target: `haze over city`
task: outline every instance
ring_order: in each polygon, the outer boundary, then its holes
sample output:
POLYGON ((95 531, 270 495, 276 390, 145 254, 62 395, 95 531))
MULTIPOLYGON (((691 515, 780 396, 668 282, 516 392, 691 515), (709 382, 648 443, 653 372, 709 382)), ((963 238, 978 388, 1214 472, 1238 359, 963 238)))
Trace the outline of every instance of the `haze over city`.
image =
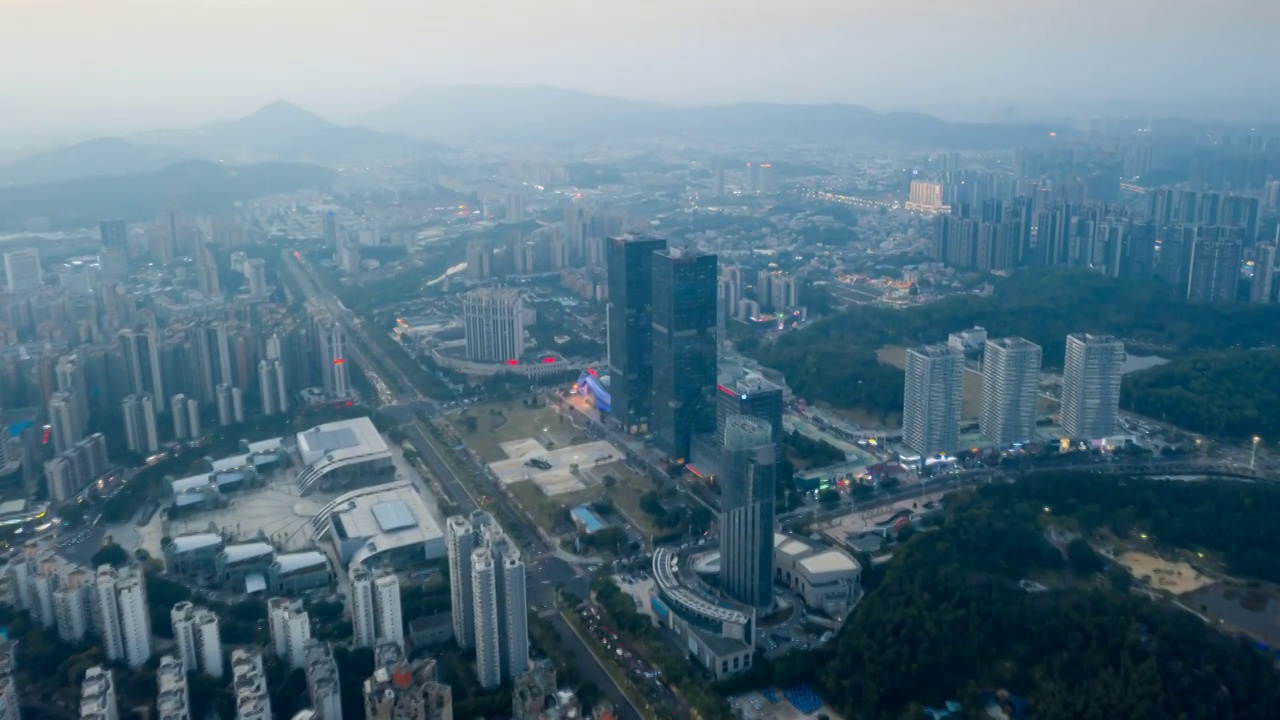
POLYGON ((1280 4, 1263 0, 1145 2, 1093 0, 1055 5, 997 0, 961 3, 927 0, 906 4, 882 0, 785 2, 779 0, 625 3, 540 2, 428 3, 397 0, 357 3, 334 0, 228 0, 193 2, 146 0, 0 0, 0 83, 5 99, 0 131, 5 134, 100 133, 187 126, 243 115, 273 100, 286 99, 340 122, 351 122, 425 84, 549 85, 643 100, 695 104, 748 101, 861 104, 880 111, 917 110, 960 119, 1024 119, 1051 114, 1069 116, 1115 110, 1250 119, 1280 96, 1280 83, 1270 58, 1280 4))

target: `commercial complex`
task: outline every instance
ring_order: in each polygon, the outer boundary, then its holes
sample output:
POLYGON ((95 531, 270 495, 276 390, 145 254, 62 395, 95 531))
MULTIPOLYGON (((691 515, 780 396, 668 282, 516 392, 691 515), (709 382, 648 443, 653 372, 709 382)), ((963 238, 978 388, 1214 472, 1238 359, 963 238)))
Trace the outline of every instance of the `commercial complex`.
POLYGON ((607 319, 611 414, 629 433, 647 433, 652 417, 653 374, 652 257, 655 252, 666 248, 666 239, 651 237, 624 236, 609 238, 606 253, 608 291, 607 319))
POLYGON ((475 512, 468 518, 457 516, 449 518, 446 529, 451 582, 451 598, 456 640, 462 648, 475 648, 478 678, 482 687, 492 688, 526 671, 529 656, 525 566, 519 550, 487 513, 475 512))
POLYGON ((296 435, 297 448, 301 461, 306 467, 297 477, 297 487, 304 494, 318 487, 335 487, 385 482, 393 471, 389 448, 368 417, 362 417, 319 425, 296 435))
POLYGON ((719 480, 721 491, 720 533, 722 585, 726 593, 740 602, 766 610, 773 605, 772 546, 774 531, 776 469, 775 447, 770 427, 762 421, 742 415, 732 415, 727 421, 723 439, 723 448, 719 480))
POLYGON ((501 288, 482 288, 462 295, 462 304, 466 343, 466 356, 468 360, 483 362, 505 362, 518 359, 523 355, 524 339, 523 307, 519 292, 513 289, 501 288))
POLYGON ((717 368, 717 256, 670 248, 652 254, 652 366, 653 370, 652 423, 656 446, 672 459, 681 462, 689 458, 693 435, 712 431, 715 426, 714 397, 717 368))
POLYGON ((1039 386, 1042 352, 1039 346, 1022 338, 991 339, 985 343, 982 370, 982 397, 979 424, 980 432, 998 447, 1004 448, 1030 441, 1034 436, 1039 404, 1039 386))
POLYGON ((437 517, 416 484, 409 482, 399 482, 358 489, 344 494, 329 503, 310 521, 315 538, 330 537, 342 562, 349 567, 362 566, 368 568, 385 564, 400 570, 415 562, 443 558, 446 554, 444 535, 437 517))
POLYGON ((1111 336, 1078 333, 1067 336, 1061 399, 1060 424, 1070 438, 1085 440, 1097 440, 1113 435, 1117 424, 1122 369, 1126 356, 1123 342, 1111 336))
POLYGON ((909 349, 906 354, 903 420, 903 442, 910 448, 923 456, 955 451, 958 447, 963 394, 964 364, 964 353, 945 345, 932 345, 909 349))

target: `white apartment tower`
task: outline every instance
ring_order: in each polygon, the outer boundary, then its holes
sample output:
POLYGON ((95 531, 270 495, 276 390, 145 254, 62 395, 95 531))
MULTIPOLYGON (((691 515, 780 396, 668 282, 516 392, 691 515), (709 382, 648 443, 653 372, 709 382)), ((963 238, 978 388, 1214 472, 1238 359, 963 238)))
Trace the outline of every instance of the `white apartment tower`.
POLYGON ((118 720, 118 711, 113 679, 110 669, 103 666, 95 666, 88 669, 81 684, 81 693, 80 714, 81 720, 118 720))
POLYGON ((486 513, 476 512, 468 519, 456 515, 447 521, 447 538, 452 582, 452 604, 455 635, 459 642, 475 648, 478 674, 482 687, 492 688, 524 672, 528 662, 527 609, 525 567, 519 551, 509 540, 498 525, 486 513))
POLYGON ((304 649, 305 663, 304 671, 309 695, 316 720, 342 720, 342 705, 338 672, 331 645, 326 642, 312 639, 307 641, 304 649))
POLYGON ((352 602, 352 621, 355 647, 374 647, 377 639, 377 625, 372 588, 372 574, 362 566, 353 564, 349 573, 352 602))
POLYGON ((156 703, 158 720, 190 720, 188 687, 183 662, 171 654, 162 657, 156 673, 157 689, 156 703))
POLYGON ((1004 338, 986 341, 984 348, 980 425, 981 433, 1002 449, 1030 441, 1034 435, 1039 399, 1039 379, 1043 352, 1039 346, 1023 338, 1004 338))
POLYGON ((487 546, 474 549, 471 560, 472 614, 474 622, 476 665, 478 681, 482 688, 491 689, 500 686, 502 677, 499 611, 495 558, 487 546))
POLYGON ((524 335, 522 299, 515 289, 493 288, 484 288, 466 293, 463 297, 463 313, 466 341, 466 355, 469 360, 484 362, 503 362, 519 359, 523 352, 523 333, 524 335))
MULTIPOLYGON (((472 522, 460 515, 447 518, 446 527, 447 553, 450 573, 451 606, 455 640, 462 649, 474 647, 474 621, 472 613, 471 592, 471 560, 475 539, 475 530, 472 522)), ((473 515, 473 520, 482 516, 473 515)))
POLYGON ((4 253, 4 265, 7 287, 10 293, 24 292, 41 288, 43 282, 39 251, 32 248, 4 253))
POLYGON ((397 575, 389 568, 383 567, 375 570, 372 585, 372 592, 377 621, 377 641, 393 642, 403 647, 404 643, 404 635, 399 582, 397 575))
POLYGON ((259 652, 236 649, 231 652, 231 664, 233 680, 232 684, 236 697, 236 720, 272 720, 272 716, 262 657, 259 652))
POLYGON ((93 606, 96 611, 98 629, 106 658, 113 661, 124 660, 125 653, 120 620, 116 587, 118 580, 118 574, 115 569, 108 565, 102 565, 97 570, 94 582, 94 599, 93 606))
POLYGON ((66 574, 62 586, 54 594, 54 602, 58 631, 61 639, 69 643, 76 643, 82 640, 90 628, 92 607, 91 596, 93 590, 88 572, 82 568, 76 568, 66 574))
POLYGON ((1100 439, 1114 434, 1117 422, 1121 382, 1121 372, 1126 356, 1123 343, 1115 337, 1077 333, 1067 336, 1061 399, 1060 423, 1067 435, 1075 439, 1100 439))
POLYGON ((964 364, 964 353, 945 345, 931 345, 909 349, 906 354, 906 364, 903 419, 903 442, 922 456, 955 451, 958 447, 963 394, 964 364))
POLYGON ((140 454, 148 455, 157 452, 159 448, 156 409, 154 397, 148 393, 128 395, 123 402, 123 413, 127 445, 129 449, 140 454))
POLYGON ((296 669, 304 667, 305 657, 304 650, 306 641, 310 638, 309 614, 304 610, 300 601, 275 596, 268 601, 270 631, 275 652, 278 657, 290 667, 296 669))
POLYGON ((0 639, 0 720, 20 720, 19 690, 12 675, 14 667, 14 660, 10 644, 7 639, 0 639))
POLYGON ((195 643, 196 647, 199 669, 214 678, 221 678, 223 674, 223 659, 218 616, 213 612, 204 608, 198 608, 195 613, 194 622, 195 643))
POLYGON ((151 658, 151 635, 150 618, 145 589, 145 583, 141 572, 131 570, 128 574, 118 579, 116 584, 120 622, 120 630, 124 651, 124 661, 132 668, 140 667, 151 658))

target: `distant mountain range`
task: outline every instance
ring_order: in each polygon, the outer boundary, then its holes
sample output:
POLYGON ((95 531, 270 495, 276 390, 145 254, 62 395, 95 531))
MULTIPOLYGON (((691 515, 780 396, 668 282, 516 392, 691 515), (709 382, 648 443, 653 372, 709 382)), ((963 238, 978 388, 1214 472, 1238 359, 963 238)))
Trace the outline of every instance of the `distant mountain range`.
POLYGON ((553 144, 655 136, 694 136, 752 138, 786 138, 816 140, 862 140, 895 142, 942 149, 983 149, 1007 147, 1045 139, 1051 128, 1029 124, 957 123, 918 113, 878 113, 861 106, 842 104, 803 105, 760 103, 682 107, 594 95, 573 90, 545 87, 510 88, 472 85, 468 86, 427 86, 363 119, 369 127, 452 143, 479 141, 553 144))
POLYGON ((103 175, 52 183, 0 188, 0 231, 32 228, 65 229, 94 226, 103 218, 119 217, 131 220, 153 218, 169 207, 186 214, 229 213, 236 202, 274 194, 313 188, 323 189, 330 186, 336 173, 332 169, 312 164, 273 162, 237 166, 201 160, 187 160, 156 170, 117 176, 103 175))
POLYGON ((194 129, 145 132, 125 137, 100 138, 30 155, 0 169, 0 187, 58 182, 105 175, 123 176, 155 171, 182 160, 199 159, 240 164, 273 161, 302 162, 336 166, 346 159, 407 156, 440 148, 427 141, 398 134, 335 124, 288 102, 274 102, 239 120, 214 122, 194 129))

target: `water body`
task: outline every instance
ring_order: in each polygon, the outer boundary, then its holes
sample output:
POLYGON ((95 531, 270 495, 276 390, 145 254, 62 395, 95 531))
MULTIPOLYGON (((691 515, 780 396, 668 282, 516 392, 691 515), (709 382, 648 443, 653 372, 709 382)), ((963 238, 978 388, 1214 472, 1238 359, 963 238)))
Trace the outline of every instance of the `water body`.
POLYGON ((1276 598, 1273 590, 1268 588, 1255 589, 1224 584, 1220 583, 1189 594, 1182 598, 1183 603, 1197 611, 1203 611, 1216 621, 1219 617, 1228 624, 1273 647, 1280 647, 1280 601, 1276 598))

